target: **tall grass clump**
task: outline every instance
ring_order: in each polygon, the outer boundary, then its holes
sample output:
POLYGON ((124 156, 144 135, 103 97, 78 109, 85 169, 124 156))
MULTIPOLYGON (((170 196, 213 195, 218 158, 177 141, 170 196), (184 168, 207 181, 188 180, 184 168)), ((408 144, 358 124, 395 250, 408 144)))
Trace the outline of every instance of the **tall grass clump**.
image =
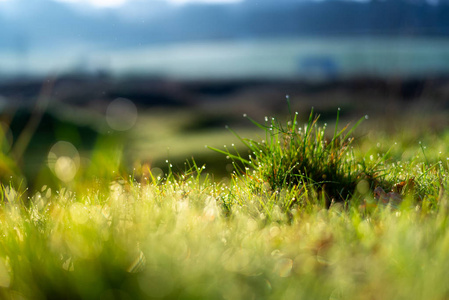
MULTIPOLYGON (((279 193, 284 190, 296 190, 300 197, 305 196, 306 199, 322 200, 328 205, 333 201, 340 202, 349 200, 353 197, 357 184, 363 180, 373 189, 375 185, 383 184, 383 179, 378 169, 379 163, 368 164, 362 159, 356 157, 352 144, 354 140, 352 133, 366 117, 361 118, 353 127, 347 125, 339 130, 339 110, 338 110, 334 133, 331 137, 326 133, 327 124, 319 126, 319 115, 315 115, 312 108, 308 121, 303 126, 299 126, 298 113, 293 114, 287 123, 283 124, 275 118, 265 118, 264 125, 245 115, 251 122, 264 131, 266 139, 259 141, 252 139, 243 139, 236 134, 242 142, 246 145, 250 152, 248 159, 243 158, 240 154, 233 154, 229 151, 213 149, 230 157, 236 162, 242 162, 246 167, 239 170, 250 179, 246 182, 257 192, 270 192, 279 193)), ((235 163, 236 168, 240 167, 235 163)))

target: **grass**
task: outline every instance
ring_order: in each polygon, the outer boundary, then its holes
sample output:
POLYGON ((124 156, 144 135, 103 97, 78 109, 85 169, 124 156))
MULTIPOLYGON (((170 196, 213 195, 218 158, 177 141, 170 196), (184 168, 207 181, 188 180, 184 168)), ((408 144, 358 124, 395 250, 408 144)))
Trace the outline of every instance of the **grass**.
POLYGON ((247 146, 251 153, 249 159, 213 148, 212 149, 227 155, 237 161, 243 162, 247 166, 252 168, 254 176, 249 183, 257 193, 262 191, 264 186, 270 190, 279 192, 283 189, 298 189, 303 192, 313 189, 319 192, 329 205, 333 201, 349 201, 352 197, 356 186, 361 180, 365 180, 371 187, 379 181, 376 174, 376 166, 369 166, 362 160, 357 160, 352 150, 351 145, 353 139, 350 135, 363 119, 359 120, 355 126, 349 129, 345 127, 338 132, 337 128, 339 119, 338 113, 334 135, 329 139, 325 136, 326 124, 322 128, 317 125, 319 117, 315 117, 312 109, 308 122, 302 127, 298 126, 297 112, 291 119, 284 128, 280 122, 274 118, 265 118, 265 124, 260 124, 248 117, 250 121, 265 131, 265 139, 261 141, 249 140, 240 140, 247 146), (263 186, 257 186, 259 182, 263 186))
POLYGON ((82 171, 70 182, 61 182, 58 190, 45 185, 37 191, 26 191, 26 187, 3 185, 0 212, 0 298, 67 299, 445 299, 449 297, 446 275, 449 264, 449 246, 447 180, 448 164, 443 151, 447 136, 446 132, 434 137, 431 149, 426 149, 426 140, 404 148, 410 139, 373 131, 364 138, 353 138, 357 125, 340 128, 339 120, 330 135, 313 112, 304 124, 294 115, 284 123, 269 117, 264 124, 251 119, 264 135, 260 140, 236 138, 245 144, 250 157, 232 150, 215 150, 230 158, 236 168, 229 181, 216 182, 194 161, 187 162, 185 172, 177 173, 171 169, 164 177, 159 177, 146 166, 141 166, 130 176, 120 171, 117 156, 108 143, 98 143, 91 170, 82 171), (376 187, 394 191, 403 200, 398 203, 384 203, 373 196, 376 187), (102 151, 108 155, 106 161, 101 159, 102 151))

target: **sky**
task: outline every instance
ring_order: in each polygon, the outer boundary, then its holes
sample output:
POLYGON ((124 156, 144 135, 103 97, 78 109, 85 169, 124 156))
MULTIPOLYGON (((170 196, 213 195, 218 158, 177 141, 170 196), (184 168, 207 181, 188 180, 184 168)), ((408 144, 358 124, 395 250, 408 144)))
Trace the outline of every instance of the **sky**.
MULTIPOLYGON (((55 0, 53 1, 75 4, 88 4, 98 8, 105 7, 119 7, 124 4, 134 0, 55 0)), ((172 4, 176 5, 180 5, 192 3, 235 3, 243 0, 148 0, 151 1, 165 1, 172 4)), ((8 1, 15 1, 13 0, 0 0, 0 3, 8 1)))
POLYGON ((243 74, 251 68, 253 74, 275 74, 274 69, 279 70, 279 74, 296 74, 310 55, 313 65, 322 64, 324 68, 335 65, 342 70, 375 70, 379 69, 419 72, 425 69, 437 72, 442 68, 449 71, 449 5, 440 7, 406 4, 422 0, 392 1, 371 1, 367 4, 357 3, 363 0, 352 1, 252 0, 0 0, 0 80, 4 74, 25 72, 38 73, 71 71, 96 72, 96 70, 120 73, 144 72, 169 76, 189 76, 198 75, 211 76, 211 70, 222 70, 220 74, 230 74, 233 69, 243 74), (188 5, 193 3, 216 4, 237 3, 234 5, 188 5), (423 42, 434 37, 436 42, 430 46, 423 42), (398 39, 399 44, 387 44, 389 38, 398 39), (407 44, 410 38, 419 38, 414 44, 407 44), (404 62, 405 67, 395 65, 395 61, 404 62), (353 39, 364 39, 354 44, 353 39), (281 41, 285 41, 285 46, 279 46, 281 41), (264 70, 261 61, 267 64, 264 70), (376 38, 385 38, 380 42, 376 38), (376 62, 372 68, 370 62, 376 62))

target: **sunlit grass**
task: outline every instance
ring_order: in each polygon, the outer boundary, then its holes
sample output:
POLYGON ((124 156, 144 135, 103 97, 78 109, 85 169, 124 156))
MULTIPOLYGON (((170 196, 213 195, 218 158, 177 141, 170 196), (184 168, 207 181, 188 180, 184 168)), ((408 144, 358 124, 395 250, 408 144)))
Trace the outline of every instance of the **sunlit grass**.
POLYGON ((352 141, 353 132, 337 123, 331 134, 312 115, 307 122, 294 117, 285 123, 269 117, 266 124, 258 124, 266 134, 264 140, 242 139, 250 150, 251 157, 231 149, 222 152, 235 160, 235 169, 229 181, 217 182, 192 160, 187 163, 184 172, 174 172, 168 160, 169 172, 164 175, 153 173, 148 165, 138 168, 130 176, 120 169, 120 148, 111 147, 114 143, 107 140, 99 141, 91 160, 90 169, 81 170, 70 183, 61 180, 59 190, 44 185, 39 191, 26 191, 26 187, 5 184, 2 188, 0 214, 0 298, 22 298, 44 299, 260 299, 446 299, 449 294, 446 275, 449 265, 449 247, 447 179, 448 164, 443 146, 448 134, 435 135, 432 147, 426 148, 429 140, 413 141, 396 136, 388 137, 379 133, 352 141), (396 205, 385 204, 375 197, 373 191, 379 185, 387 191, 394 188, 402 201, 396 205), (414 183, 411 189, 398 191, 398 184, 406 179, 414 183), (333 175, 335 186, 325 187, 333 175))

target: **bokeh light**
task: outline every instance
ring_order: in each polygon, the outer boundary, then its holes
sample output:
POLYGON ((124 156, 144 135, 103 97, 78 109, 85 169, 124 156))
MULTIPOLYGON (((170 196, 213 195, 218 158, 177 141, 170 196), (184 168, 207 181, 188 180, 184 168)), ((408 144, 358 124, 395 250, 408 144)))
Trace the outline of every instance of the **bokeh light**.
POLYGON ((48 166, 52 171, 61 181, 65 182, 69 182, 73 180, 79 168, 80 164, 80 156, 78 151, 74 145, 68 142, 64 141, 60 141, 53 145, 48 154, 48 166))
POLYGON ((357 191, 362 195, 364 195, 368 193, 370 189, 370 187, 368 181, 364 180, 361 180, 357 185, 357 191))
POLYGON ((157 167, 155 167, 151 169, 151 173, 154 178, 159 180, 159 179, 163 178, 164 174, 163 170, 157 167))
POLYGON ((137 109, 134 103, 128 99, 124 98, 117 98, 110 103, 107 109, 106 114, 106 118, 107 122, 111 129, 118 131, 125 131, 130 129, 136 124, 138 114, 137 109))
POLYGON ((63 156, 58 158, 55 164, 55 166, 54 171, 58 178, 65 182, 71 181, 75 177, 77 170, 77 168, 75 162, 69 157, 63 156))

